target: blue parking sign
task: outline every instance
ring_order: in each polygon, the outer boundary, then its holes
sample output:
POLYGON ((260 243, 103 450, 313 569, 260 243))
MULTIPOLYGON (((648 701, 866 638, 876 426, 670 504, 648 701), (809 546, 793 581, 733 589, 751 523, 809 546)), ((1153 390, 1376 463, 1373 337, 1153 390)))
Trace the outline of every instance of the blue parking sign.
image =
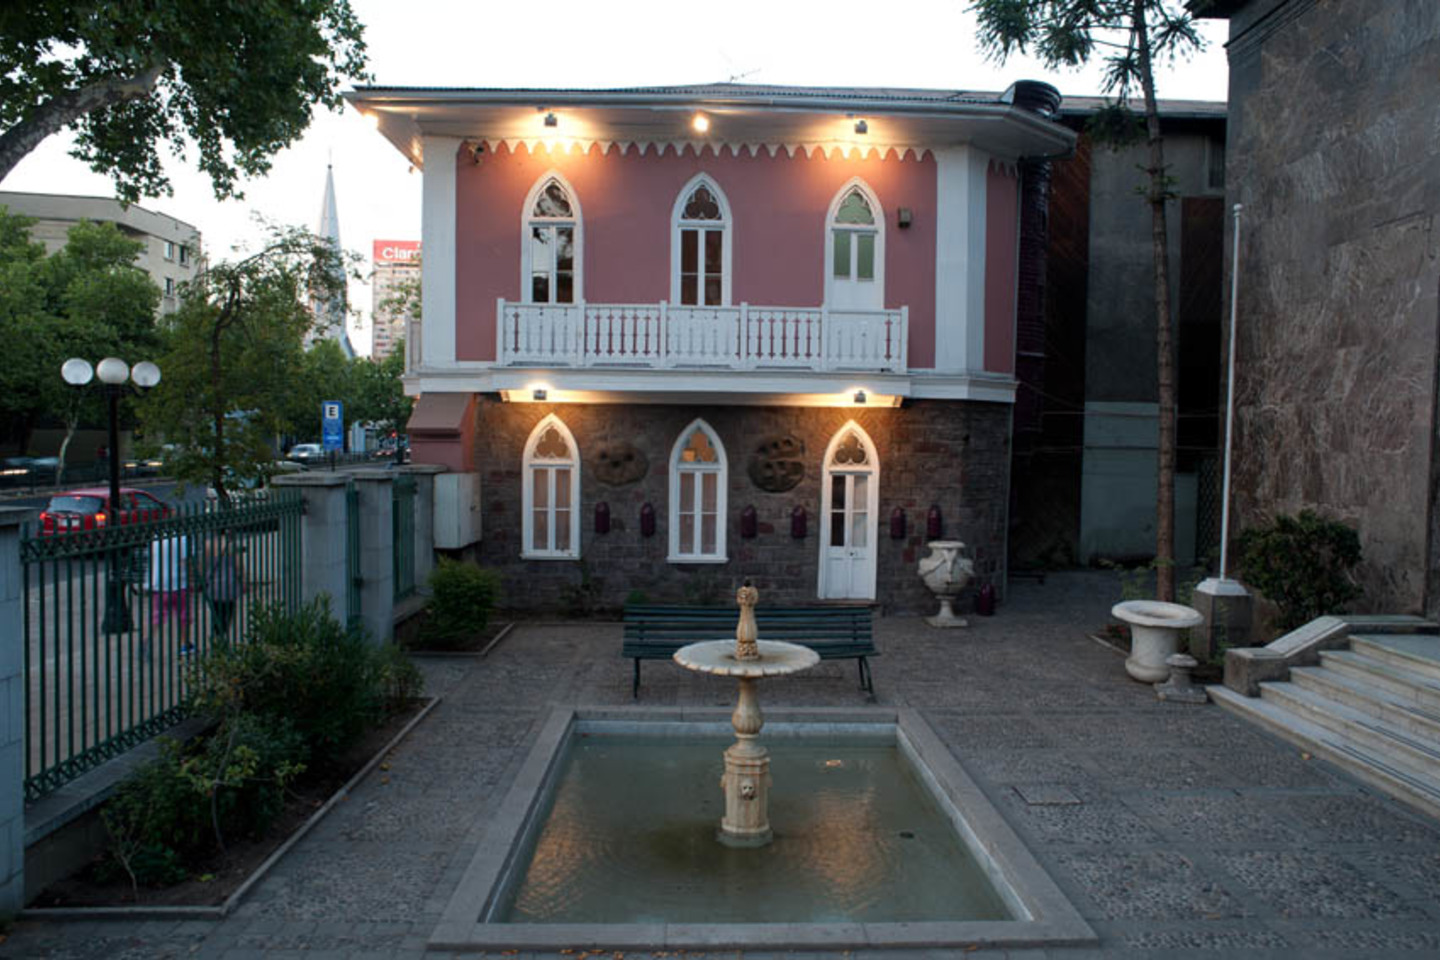
POLYGON ((338 401, 323 401, 322 406, 322 440, 323 448, 327 451, 343 451, 343 404, 338 401))

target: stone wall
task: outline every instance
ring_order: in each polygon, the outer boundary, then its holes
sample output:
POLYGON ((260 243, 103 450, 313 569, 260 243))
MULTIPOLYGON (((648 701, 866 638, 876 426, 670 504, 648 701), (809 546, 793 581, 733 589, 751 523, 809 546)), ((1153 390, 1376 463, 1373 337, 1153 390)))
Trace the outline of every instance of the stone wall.
POLYGON ((481 476, 485 536, 477 551, 480 563, 503 574, 505 606, 533 611, 582 612, 587 608, 618 608, 632 591, 642 591, 651 602, 727 602, 747 576, 762 591, 762 604, 816 603, 820 541, 821 461, 831 437, 853 418, 876 444, 880 463, 877 598, 887 612, 928 612, 934 603, 915 573, 918 559, 925 554, 925 518, 931 503, 941 505, 945 537, 963 539, 976 562, 977 584, 987 578, 1003 589, 1010 408, 997 403, 923 401, 882 409, 591 404, 506 404, 489 394, 479 398, 474 462, 481 476), (573 433, 582 457, 581 561, 520 559, 522 451, 536 423, 553 411, 573 433), (718 433, 729 458, 727 564, 668 564, 668 458, 679 432, 699 416, 718 433), (804 444, 805 474, 798 486, 781 494, 762 491, 751 480, 746 466, 762 437, 791 434, 804 444), (649 462, 643 477, 631 483, 612 487, 597 479, 594 458, 602 445, 624 440, 641 450, 649 462), (738 520, 746 506, 755 506, 759 535, 742 540, 738 520), (805 507, 809 528, 803 541, 791 536, 791 514, 796 505, 805 507), (656 534, 641 537, 639 514, 647 501, 656 509, 656 534), (896 506, 906 511, 906 538, 890 539, 890 516, 896 506), (606 501, 612 518, 609 534, 594 532, 595 505, 606 501))
POLYGON ((1239 530, 1275 514, 1313 507, 1357 527, 1364 551, 1362 610, 1401 613, 1435 609, 1437 573, 1430 532, 1434 503, 1435 393, 1440 254, 1435 218, 1440 205, 1440 101, 1435 95, 1440 69, 1440 5, 1430 0, 1265 1, 1251 4, 1231 17, 1228 194, 1243 205, 1237 352, 1237 411, 1233 491, 1239 530))

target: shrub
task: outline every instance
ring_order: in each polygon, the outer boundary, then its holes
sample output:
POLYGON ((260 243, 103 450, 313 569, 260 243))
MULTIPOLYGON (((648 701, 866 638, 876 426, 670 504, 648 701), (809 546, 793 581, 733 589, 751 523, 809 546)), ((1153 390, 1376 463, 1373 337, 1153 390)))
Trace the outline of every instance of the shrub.
POLYGON ((322 597, 290 614, 280 604, 255 609, 244 642, 216 649, 203 663, 196 698, 196 709, 221 717, 247 712, 272 721, 288 720, 301 738, 312 763, 322 767, 383 717, 396 699, 416 696, 421 686, 418 673, 392 645, 376 646, 359 626, 345 627, 331 615, 328 603, 322 597))
POLYGON ((213 734, 187 745, 168 739, 161 742, 161 754, 128 778, 101 814, 111 841, 108 858, 100 865, 100 877, 127 875, 133 886, 166 886, 184 880, 189 868, 236 836, 261 836, 283 809, 286 784, 304 770, 304 742, 288 721, 271 722, 246 713, 223 721, 213 734))
POLYGON ((1305 509, 1295 517, 1280 515, 1269 525, 1247 529, 1239 539, 1239 558, 1245 580, 1280 607, 1279 627, 1286 631, 1294 629, 1319 616, 1339 612, 1361 593, 1349 574, 1362 558, 1358 533, 1340 522, 1305 509))
POLYGON ((426 642, 452 643, 466 639, 484 630, 499 596, 499 577, 495 572, 469 563, 442 558, 430 574, 429 583, 432 594, 427 608, 428 614, 420 634, 426 642))

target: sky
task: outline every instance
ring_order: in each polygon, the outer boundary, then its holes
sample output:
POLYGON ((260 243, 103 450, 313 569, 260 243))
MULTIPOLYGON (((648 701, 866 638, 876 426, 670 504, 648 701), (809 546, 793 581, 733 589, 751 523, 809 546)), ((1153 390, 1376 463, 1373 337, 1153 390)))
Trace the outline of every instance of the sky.
MULTIPOLYGON (((472 0, 350 0, 365 27, 374 84, 383 86, 589 88, 732 82, 771 84, 904 87, 1001 91, 1018 79, 1045 79, 1069 96, 1100 94, 1101 70, 1049 72, 1032 59, 1015 56, 1003 65, 986 60, 978 48, 968 0, 897 0, 881 5, 840 0, 821 5, 790 0, 734 0, 726 5, 655 2, 554 0, 536 8, 523 3, 482 3, 472 0)), ((420 239, 421 174, 350 107, 340 113, 318 110, 305 137, 275 157, 270 175, 242 182, 243 199, 218 202, 206 177, 180 160, 166 161, 174 195, 142 199, 141 205, 197 226, 212 262, 256 243, 263 233, 255 217, 315 229, 320 214, 327 163, 333 164, 342 244, 370 261, 372 240, 420 239)), ((111 182, 68 155, 72 140, 64 133, 48 138, 0 183, 0 190, 114 196, 111 182)), ((1200 21, 1207 48, 1192 59, 1164 66, 1156 76, 1160 98, 1225 101, 1228 80, 1223 21, 1200 21)), ((370 286, 352 281, 349 300, 362 316, 349 332, 358 352, 369 354, 370 286)))

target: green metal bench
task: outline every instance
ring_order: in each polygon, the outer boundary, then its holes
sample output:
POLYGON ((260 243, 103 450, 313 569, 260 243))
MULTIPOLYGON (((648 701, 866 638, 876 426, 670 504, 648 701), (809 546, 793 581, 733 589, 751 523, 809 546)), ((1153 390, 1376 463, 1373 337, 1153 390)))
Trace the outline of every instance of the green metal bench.
MULTIPOLYGON (((872 608, 856 606, 808 606, 754 609, 759 639, 799 643, 816 651, 822 659, 857 659, 861 688, 873 695, 873 680, 866 657, 879 655, 873 643, 872 608)), ((670 659, 679 648, 698 641, 734 639, 739 616, 738 608, 647 605, 627 605, 624 611, 624 636, 622 656, 634 659, 633 696, 638 699, 641 660, 670 659)))

